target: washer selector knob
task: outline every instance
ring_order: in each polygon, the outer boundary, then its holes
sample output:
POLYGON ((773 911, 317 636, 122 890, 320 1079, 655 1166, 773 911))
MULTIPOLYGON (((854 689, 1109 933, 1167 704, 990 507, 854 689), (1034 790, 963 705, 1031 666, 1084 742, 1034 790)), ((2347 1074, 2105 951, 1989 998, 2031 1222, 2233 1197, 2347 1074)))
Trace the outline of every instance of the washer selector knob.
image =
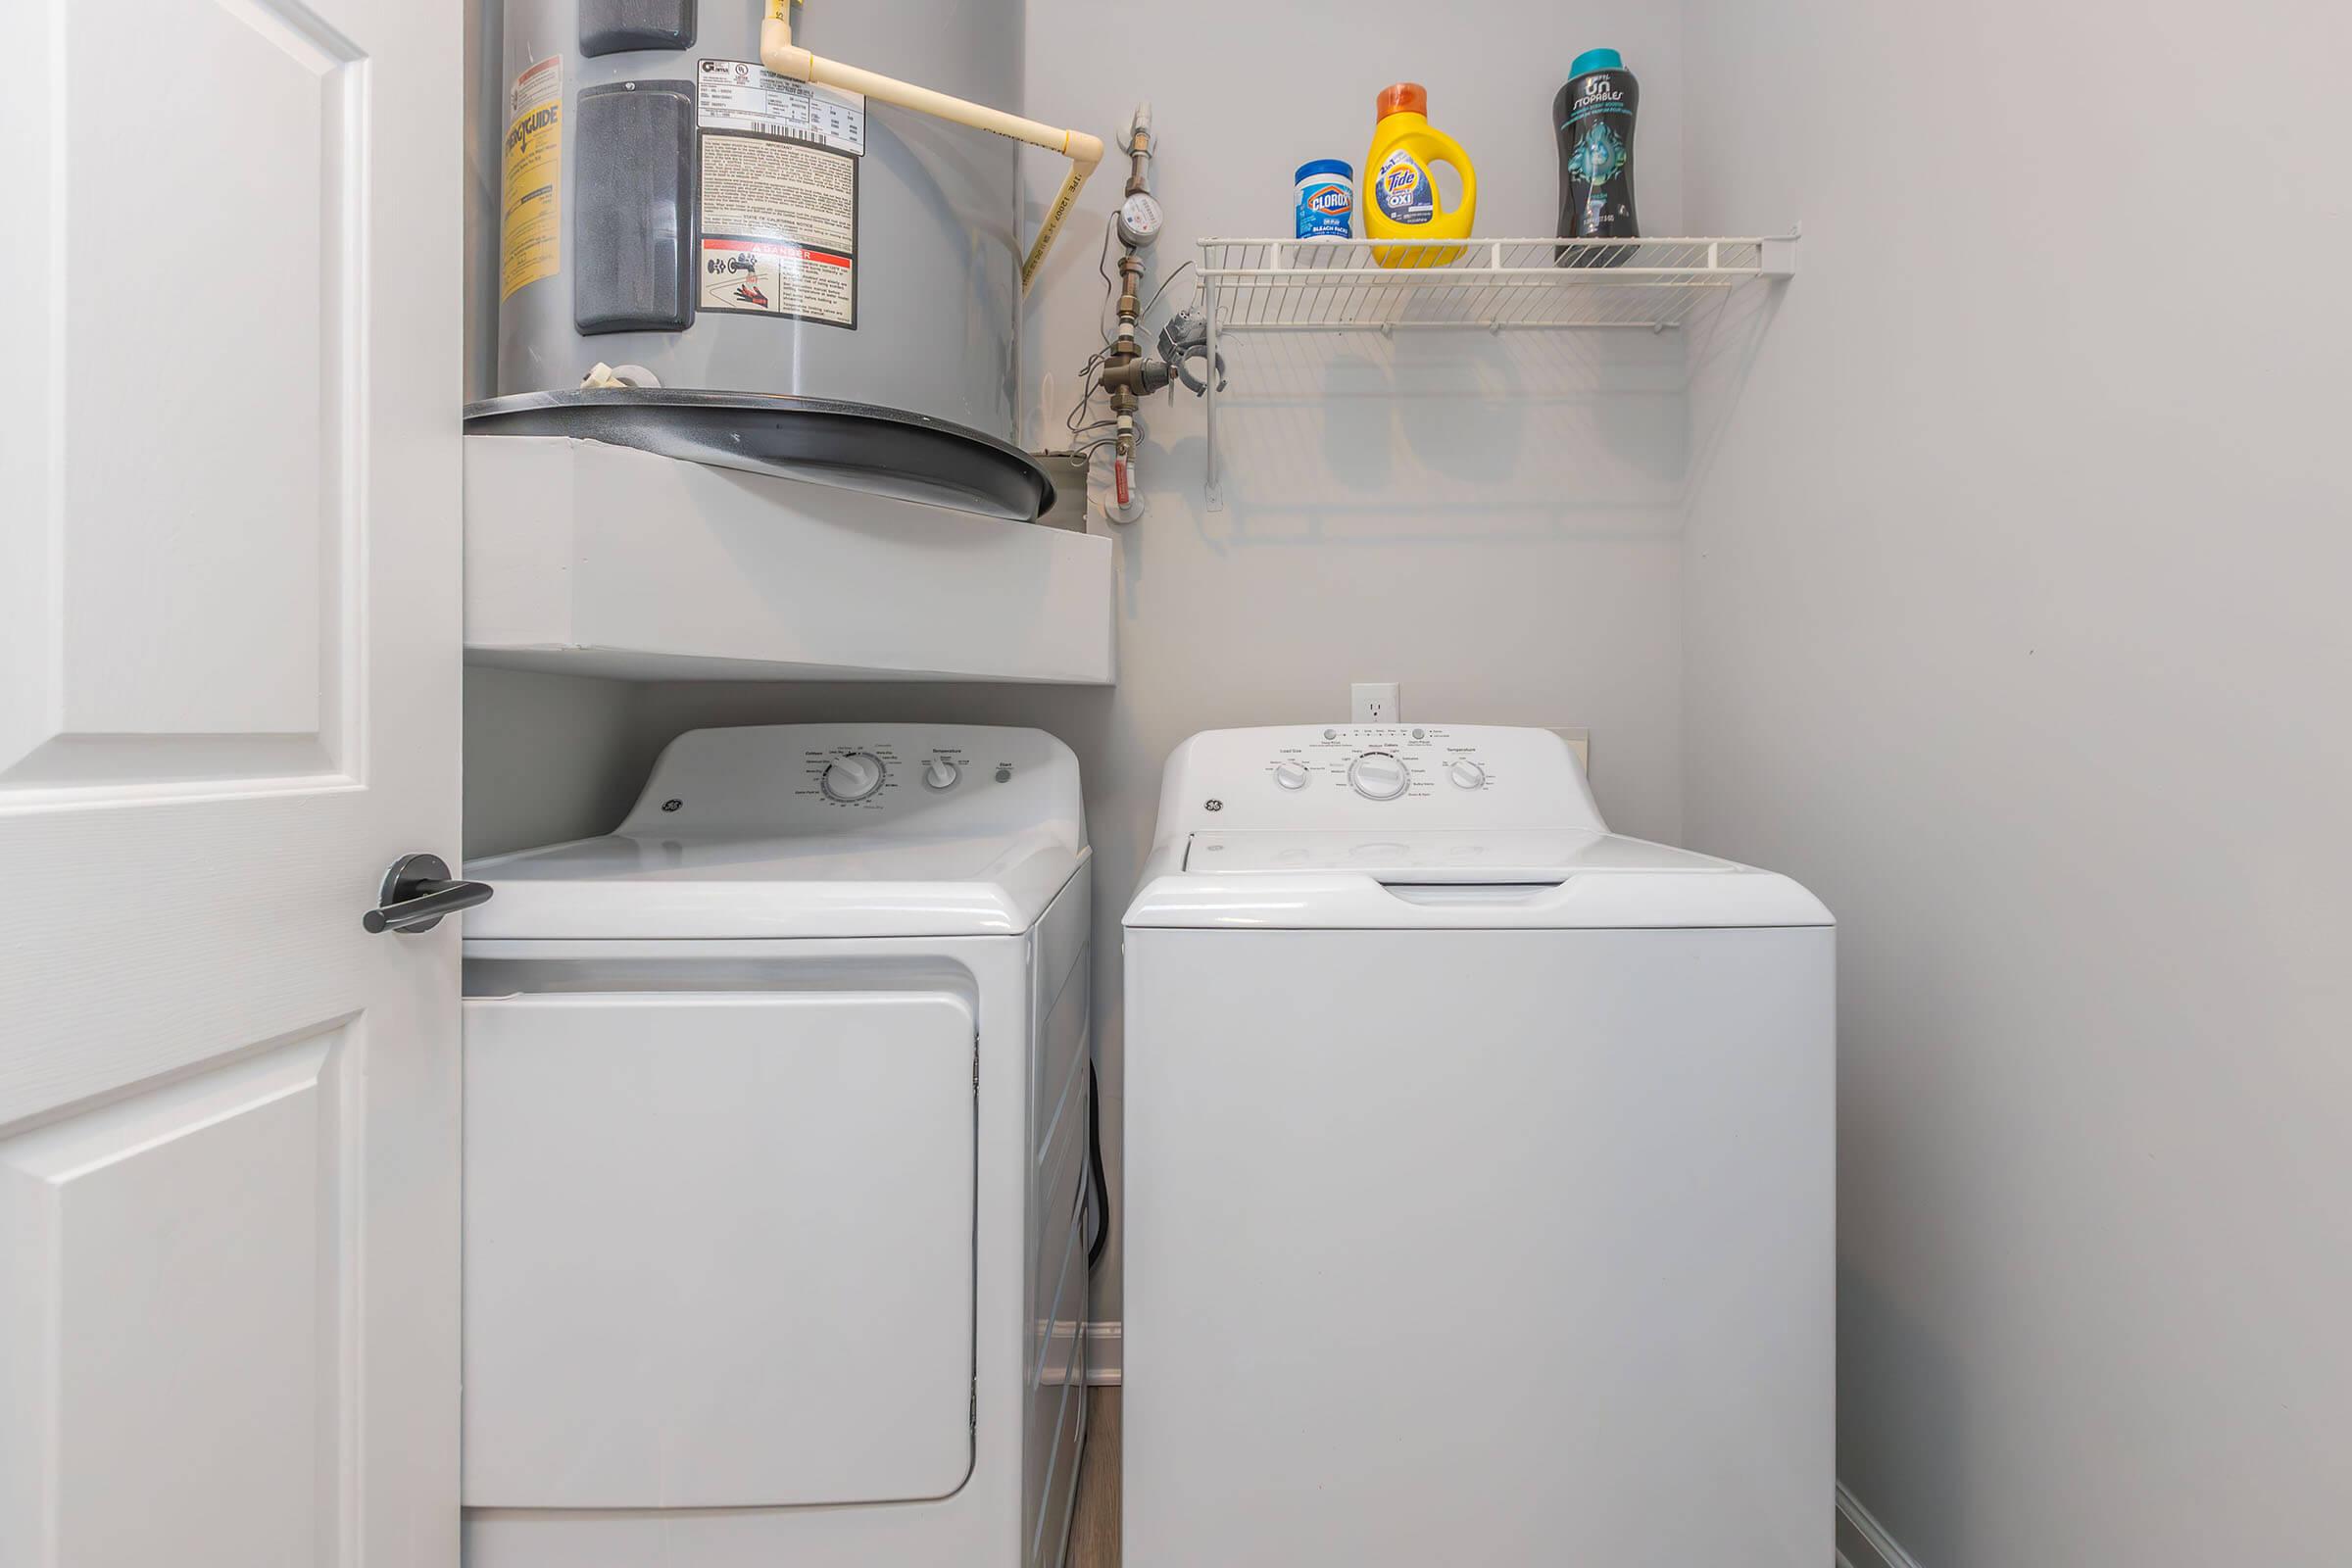
POLYGON ((873 796, 882 786, 886 777, 885 765, 869 752, 856 752, 834 759, 826 767, 820 778, 820 790, 827 799, 844 804, 860 802, 873 796))
POLYGON ((953 762, 943 758, 934 757, 926 760, 923 777, 925 787, 934 791, 944 791, 954 788, 959 780, 960 772, 953 762))
POLYGON ((1468 760, 1458 760, 1450 764, 1448 771, 1451 781, 1460 788, 1474 790, 1483 788, 1488 781, 1482 765, 1468 760))
POLYGON ((1281 761, 1272 770, 1275 782, 1285 790, 1297 791, 1304 788, 1309 780, 1308 770, 1300 763, 1294 761, 1281 761))
POLYGON ((1392 754, 1369 751, 1357 757, 1349 766, 1348 781, 1358 794, 1370 800, 1389 801, 1404 796, 1412 781, 1411 775, 1403 761, 1392 754))

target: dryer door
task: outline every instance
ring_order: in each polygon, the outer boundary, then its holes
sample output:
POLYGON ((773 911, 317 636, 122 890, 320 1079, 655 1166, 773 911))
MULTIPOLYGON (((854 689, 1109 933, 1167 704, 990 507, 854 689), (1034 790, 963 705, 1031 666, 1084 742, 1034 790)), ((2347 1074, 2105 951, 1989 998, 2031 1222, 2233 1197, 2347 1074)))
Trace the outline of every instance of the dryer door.
POLYGON ((939 1498, 959 1489, 972 1463, 975 1025, 970 1005, 952 993, 644 993, 470 998, 466 1004, 464 1498, 469 1506, 614 1508, 842 1503, 939 1498))

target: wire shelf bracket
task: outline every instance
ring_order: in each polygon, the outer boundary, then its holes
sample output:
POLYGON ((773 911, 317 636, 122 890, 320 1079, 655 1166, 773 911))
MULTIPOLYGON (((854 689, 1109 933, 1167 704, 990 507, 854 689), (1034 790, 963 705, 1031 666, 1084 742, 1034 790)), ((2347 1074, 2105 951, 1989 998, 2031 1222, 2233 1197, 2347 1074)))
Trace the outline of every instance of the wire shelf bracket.
MULTIPOLYGON (((1208 364, 1214 367, 1220 337, 1254 333, 1373 333, 1384 337, 1422 331, 1564 332, 1678 329, 1708 304, 1745 284, 1794 275, 1798 234, 1781 236, 1646 238, 1636 241, 1475 238, 1448 241, 1202 239, 1200 269, 1208 364)), ((1205 393, 1207 505, 1221 511, 1216 378, 1205 393)))

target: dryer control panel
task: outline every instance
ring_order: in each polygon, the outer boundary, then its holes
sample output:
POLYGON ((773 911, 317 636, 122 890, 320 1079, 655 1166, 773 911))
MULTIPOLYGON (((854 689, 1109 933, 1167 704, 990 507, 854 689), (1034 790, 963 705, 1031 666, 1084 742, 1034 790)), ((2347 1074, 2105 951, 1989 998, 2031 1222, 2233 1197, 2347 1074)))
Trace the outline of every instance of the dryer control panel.
POLYGON ((1220 830, 1343 828, 1374 825, 1426 828, 1484 827, 1600 829, 1604 826, 1573 752, 1561 737, 1548 729, 1489 726, 1349 724, 1211 731, 1193 737, 1171 758, 1163 783, 1160 829, 1220 830))
POLYGON ((1068 843, 1084 844, 1077 761, 1065 744, 1040 730, 987 726, 901 724, 802 724, 697 730, 676 737, 659 760, 644 793, 619 830, 624 833, 713 833, 777 836, 838 832, 949 834, 1000 832, 1043 822, 1067 828, 1068 843))

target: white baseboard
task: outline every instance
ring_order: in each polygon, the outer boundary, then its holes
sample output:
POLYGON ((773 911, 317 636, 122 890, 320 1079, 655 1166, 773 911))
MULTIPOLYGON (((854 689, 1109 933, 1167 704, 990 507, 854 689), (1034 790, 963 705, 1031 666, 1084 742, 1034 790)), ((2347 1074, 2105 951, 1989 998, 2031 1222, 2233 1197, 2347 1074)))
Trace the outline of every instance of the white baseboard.
POLYGON ((1085 1345, 1085 1383, 1091 1386, 1118 1386, 1122 1381, 1122 1323, 1115 1321, 1086 1323, 1082 1331, 1085 1345))
POLYGON ((1837 1489, 1837 1551, 1840 1568, 1919 1568, 1913 1558, 1904 1550, 1841 1482, 1837 1489))

